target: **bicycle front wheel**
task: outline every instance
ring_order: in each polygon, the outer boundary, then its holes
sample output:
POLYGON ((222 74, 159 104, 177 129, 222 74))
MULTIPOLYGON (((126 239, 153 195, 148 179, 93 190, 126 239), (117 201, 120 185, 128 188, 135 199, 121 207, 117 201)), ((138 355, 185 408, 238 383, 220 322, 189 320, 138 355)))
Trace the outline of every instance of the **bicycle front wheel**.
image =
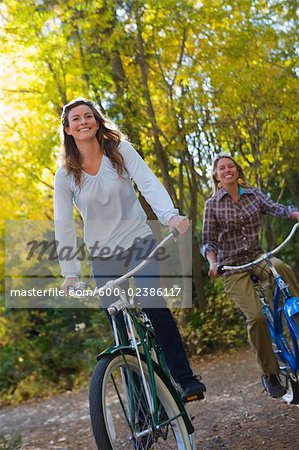
MULTIPOLYGON (((165 449, 178 450, 191 450, 195 448, 192 437, 188 435, 186 427, 177 405, 166 385, 156 372, 154 373, 159 409, 157 413, 160 425, 158 429, 154 427, 152 415, 148 407, 144 385, 141 380, 141 370, 136 356, 129 354, 123 355, 106 355, 100 360, 95 368, 91 379, 89 396, 91 421, 94 437, 99 450, 118 450, 122 448, 129 450, 165 449)), ((150 392, 150 377, 147 365, 142 362, 146 383, 150 392)))
POLYGON ((286 389, 286 394, 282 397, 285 402, 292 404, 299 404, 299 378, 291 374, 287 373, 284 371, 281 372, 281 377, 284 385, 286 389))

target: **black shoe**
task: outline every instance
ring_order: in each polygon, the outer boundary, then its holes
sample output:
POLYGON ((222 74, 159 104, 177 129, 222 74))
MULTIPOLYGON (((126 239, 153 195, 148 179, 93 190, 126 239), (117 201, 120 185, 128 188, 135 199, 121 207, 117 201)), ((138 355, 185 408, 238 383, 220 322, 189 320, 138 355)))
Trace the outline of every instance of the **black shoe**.
POLYGON ((200 381, 201 377, 197 376, 193 376, 184 381, 180 383, 183 390, 182 399, 184 402, 188 402, 198 400, 204 399, 204 394, 202 393, 206 391, 206 386, 200 381))
POLYGON ((277 375, 273 374, 271 375, 264 375, 261 377, 263 386, 265 390, 271 397, 276 398, 282 397, 286 392, 286 390, 281 384, 277 375))

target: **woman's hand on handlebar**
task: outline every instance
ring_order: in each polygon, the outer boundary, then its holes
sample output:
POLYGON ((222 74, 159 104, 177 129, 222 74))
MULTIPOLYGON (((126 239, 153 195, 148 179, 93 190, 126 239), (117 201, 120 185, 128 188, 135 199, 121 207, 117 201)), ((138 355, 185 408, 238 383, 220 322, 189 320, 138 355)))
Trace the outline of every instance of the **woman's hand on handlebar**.
POLYGON ((293 211, 291 214, 291 218, 298 221, 299 223, 299 211, 293 211))
POLYGON ((217 268, 217 263, 215 262, 212 263, 210 263, 210 265, 209 269, 208 274, 210 278, 214 279, 220 276, 219 275, 217 268))
POLYGON ((209 263, 210 268, 209 266, 208 276, 213 279, 217 278, 219 275, 217 268, 218 269, 217 259, 217 255, 213 250, 208 252, 207 252, 206 256, 209 263))
POLYGON ((189 217, 178 215, 174 215, 176 216, 172 216, 168 223, 168 225, 171 231, 174 229, 175 229, 180 233, 178 234, 183 234, 187 232, 190 226, 190 222, 188 218, 189 217))
POLYGON ((65 295, 68 295, 68 291, 71 286, 75 286, 78 281, 77 277, 66 277, 64 281, 63 282, 60 287, 64 292, 65 295))

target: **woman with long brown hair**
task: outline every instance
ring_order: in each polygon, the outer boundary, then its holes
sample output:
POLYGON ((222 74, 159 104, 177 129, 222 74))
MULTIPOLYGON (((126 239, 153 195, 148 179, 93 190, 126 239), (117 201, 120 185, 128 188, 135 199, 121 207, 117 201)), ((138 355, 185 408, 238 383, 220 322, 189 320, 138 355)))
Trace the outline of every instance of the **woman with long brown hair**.
MULTIPOLYGON (((91 254, 92 268, 97 287, 103 286, 108 280, 122 275, 137 264, 135 255, 142 250, 145 258, 153 240, 152 231, 148 224, 146 215, 136 195, 130 178, 135 181, 140 191, 151 206, 162 224, 167 225, 172 229, 176 228, 180 234, 185 233, 189 227, 188 217, 181 216, 173 204, 166 190, 144 161, 113 123, 105 117, 92 101, 79 98, 64 106, 61 119, 62 124, 63 164, 57 172, 55 178, 55 230, 58 249, 65 247, 73 249, 73 258, 61 259, 60 263, 64 280, 62 287, 66 293, 69 287, 75 285, 80 271, 80 263, 76 254, 76 236, 73 215, 73 204, 79 210, 84 222, 84 241, 91 254)), ((182 386, 184 398, 196 393, 201 399, 206 386, 192 373, 177 327, 164 299, 157 295, 148 297, 148 306, 144 308, 152 323, 159 341, 164 351, 167 363, 175 381, 182 386)), ((159 269, 157 260, 152 260, 135 279, 136 287, 158 289, 160 285, 158 277, 159 269)), ((114 301, 113 295, 107 299, 108 304, 114 301)))

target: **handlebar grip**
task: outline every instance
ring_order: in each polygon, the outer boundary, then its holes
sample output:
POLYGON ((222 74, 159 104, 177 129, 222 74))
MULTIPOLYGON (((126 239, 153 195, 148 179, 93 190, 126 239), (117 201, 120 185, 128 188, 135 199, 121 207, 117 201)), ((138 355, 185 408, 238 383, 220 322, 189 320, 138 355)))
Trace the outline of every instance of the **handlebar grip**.
POLYGON ((68 293, 71 295, 76 295, 77 292, 81 292, 85 290, 87 290, 87 283, 83 281, 78 281, 74 286, 70 286, 68 289, 68 293))
POLYGON ((220 265, 217 267, 217 271, 219 275, 222 275, 224 273, 223 266, 224 265, 220 265))
POLYGON ((175 227, 172 231, 173 236, 174 238, 178 237, 180 233, 179 232, 175 227))

